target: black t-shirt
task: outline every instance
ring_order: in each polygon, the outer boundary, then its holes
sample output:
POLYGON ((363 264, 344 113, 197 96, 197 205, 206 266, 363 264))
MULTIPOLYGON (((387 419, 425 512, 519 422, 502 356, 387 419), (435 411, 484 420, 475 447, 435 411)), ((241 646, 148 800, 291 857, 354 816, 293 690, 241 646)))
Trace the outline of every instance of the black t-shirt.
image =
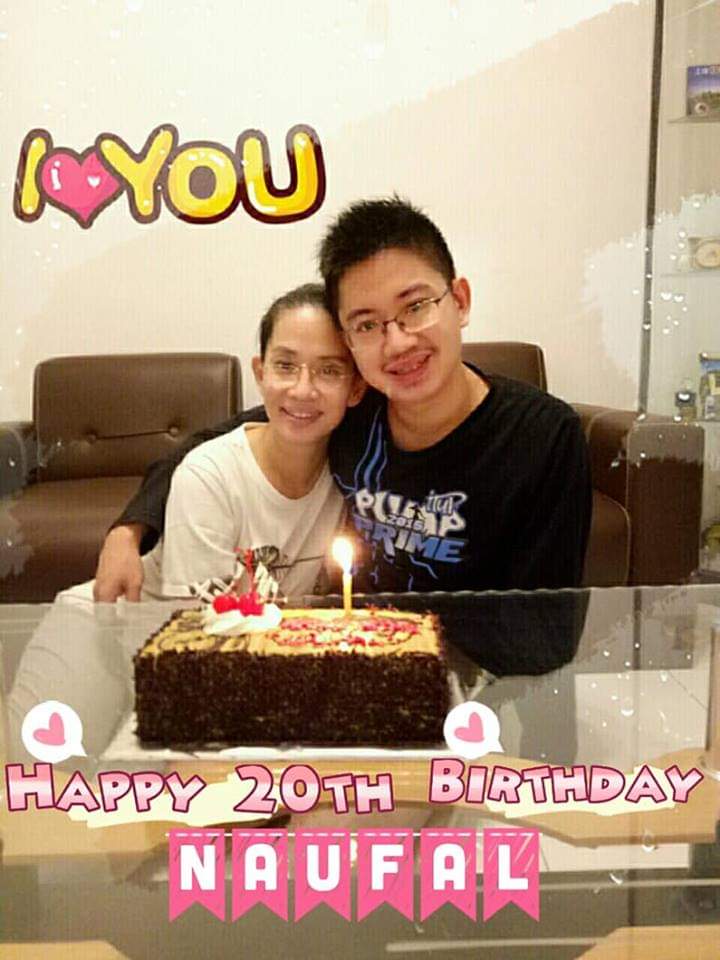
POLYGON ((491 388, 485 399, 456 429, 432 447, 409 453, 395 446, 388 426, 386 398, 372 390, 358 407, 350 410, 333 436, 330 451, 330 469, 347 502, 351 522, 364 544, 364 554, 356 565, 354 588, 361 592, 560 588, 580 585, 591 512, 591 483, 586 442, 576 413, 562 401, 528 385, 500 377, 483 375, 491 388))
MULTIPOLYGON (((578 417, 567 404, 533 387, 501 377, 482 374, 491 389, 481 404, 451 433, 431 448, 410 452, 395 447, 387 424, 387 400, 371 389, 357 407, 350 409, 330 441, 330 467, 348 504, 350 519, 364 545, 364 554, 357 557, 354 591, 502 590, 571 587, 580 585, 591 514, 591 486, 587 447, 578 417)), ((253 408, 212 429, 197 433, 171 457, 151 464, 140 489, 116 523, 142 522, 151 529, 142 547, 148 550, 163 531, 165 507, 173 469, 193 446, 247 422, 265 419, 262 408, 253 408)))

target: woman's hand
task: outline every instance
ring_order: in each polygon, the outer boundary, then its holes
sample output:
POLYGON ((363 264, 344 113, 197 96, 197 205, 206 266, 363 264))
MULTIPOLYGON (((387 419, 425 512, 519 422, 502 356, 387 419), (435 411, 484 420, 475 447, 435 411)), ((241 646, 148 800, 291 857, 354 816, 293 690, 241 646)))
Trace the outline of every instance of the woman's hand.
POLYGON ((140 554, 140 544, 143 536, 147 529, 143 523, 116 526, 109 532, 105 539, 99 558, 93 593, 95 602, 114 603, 120 596, 124 596, 127 601, 139 602, 144 575, 140 554))

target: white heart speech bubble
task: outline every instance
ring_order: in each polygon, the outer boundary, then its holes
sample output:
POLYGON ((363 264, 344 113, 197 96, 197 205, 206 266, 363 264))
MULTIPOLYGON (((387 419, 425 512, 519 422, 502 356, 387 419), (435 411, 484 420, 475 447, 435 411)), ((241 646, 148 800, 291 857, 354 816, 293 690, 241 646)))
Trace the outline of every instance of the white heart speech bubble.
POLYGON ((36 759, 48 763, 59 763, 73 756, 86 756, 82 741, 83 729, 81 719, 73 708, 59 701, 49 700, 38 704, 29 710, 24 719, 21 730, 21 737, 26 750, 36 759))
POLYGON ((466 759, 473 760, 490 753, 500 753, 504 752, 499 740, 500 727, 498 717, 491 708, 484 704, 474 701, 466 701, 452 708, 445 718, 443 732, 448 747, 456 754, 466 759))

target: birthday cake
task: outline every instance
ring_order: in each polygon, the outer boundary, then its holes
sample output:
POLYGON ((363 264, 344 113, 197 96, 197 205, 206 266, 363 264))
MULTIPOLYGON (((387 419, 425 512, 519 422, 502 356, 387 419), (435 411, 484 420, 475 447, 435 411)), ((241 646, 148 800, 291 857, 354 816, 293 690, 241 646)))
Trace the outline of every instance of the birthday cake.
POLYGON ((137 735, 141 741, 166 744, 211 743, 413 744, 442 742, 444 718, 449 708, 447 669, 439 621, 435 615, 362 608, 347 614, 341 609, 284 609, 248 594, 242 597, 217 597, 205 608, 177 611, 135 656, 137 735))

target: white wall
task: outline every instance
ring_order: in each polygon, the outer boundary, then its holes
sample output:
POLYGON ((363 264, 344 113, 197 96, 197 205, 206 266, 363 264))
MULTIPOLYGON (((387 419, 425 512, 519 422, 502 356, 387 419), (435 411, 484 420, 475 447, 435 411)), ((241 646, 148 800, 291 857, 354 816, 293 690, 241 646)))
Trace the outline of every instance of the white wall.
POLYGON ((642 298, 633 292, 642 282, 653 3, 604 0, 375 0, 294 2, 103 0, 13 2, 0 13, 0 306, 5 349, 0 360, 0 420, 30 417, 32 370, 39 360, 59 354, 208 349, 240 354, 247 382, 258 317, 271 298, 314 274, 314 251, 328 221, 351 199, 397 191, 423 205, 444 230, 459 268, 471 279, 475 299, 468 339, 522 339, 541 343, 546 351, 551 390, 568 399, 633 407, 637 397, 642 298), (138 151, 152 129, 163 121, 175 124, 182 140, 208 138, 232 147, 240 131, 255 126, 268 135, 278 182, 285 183, 284 134, 295 122, 309 123, 320 133, 329 185, 324 206, 310 219, 284 226, 260 224, 239 210, 219 225, 189 225, 164 210, 156 223, 142 226, 130 218, 124 197, 105 210, 89 230, 82 230, 65 214, 48 207, 37 223, 21 223, 12 214, 12 189, 20 143, 31 127, 46 127, 57 144, 81 151, 103 130, 116 133, 138 151))

